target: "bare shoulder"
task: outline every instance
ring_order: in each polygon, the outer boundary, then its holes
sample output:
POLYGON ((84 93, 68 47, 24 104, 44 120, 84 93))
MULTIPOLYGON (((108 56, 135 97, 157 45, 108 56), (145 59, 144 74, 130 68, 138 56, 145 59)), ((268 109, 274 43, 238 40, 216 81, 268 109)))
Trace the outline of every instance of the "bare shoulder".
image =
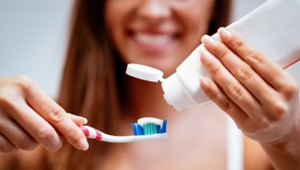
POLYGON ((22 169, 40 169, 40 168, 44 169, 43 166, 46 166, 42 164, 46 161, 45 160, 44 151, 41 147, 37 148, 33 151, 19 151, 15 153, 9 154, 4 153, 0 153, 0 169, 17 169, 15 170, 22 169))
POLYGON ((251 139, 247 137, 244 137, 244 162, 245 170, 254 170, 252 169, 259 170, 271 170, 273 169, 265 152, 261 146, 258 142, 251 139))

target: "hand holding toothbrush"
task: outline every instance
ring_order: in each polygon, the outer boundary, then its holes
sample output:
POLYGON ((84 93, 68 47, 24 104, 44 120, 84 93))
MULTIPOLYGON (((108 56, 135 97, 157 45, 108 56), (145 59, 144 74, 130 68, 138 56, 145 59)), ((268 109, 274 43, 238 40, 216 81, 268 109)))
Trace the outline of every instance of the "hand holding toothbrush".
POLYGON ((219 36, 219 40, 206 36, 202 37, 202 42, 207 50, 202 51, 201 56, 201 61, 211 75, 213 80, 205 79, 201 79, 201 86, 209 97, 221 108, 231 116, 240 129, 249 137, 258 141, 265 149, 276 168, 288 169, 297 167, 300 168, 300 150, 299 146, 300 142, 300 107, 297 82, 287 71, 283 70, 280 66, 246 44, 240 37, 224 28, 221 28, 218 32, 219 36))
POLYGON ((85 118, 67 113, 52 99, 39 88, 38 85, 27 77, 23 76, 19 76, 15 77, 10 77, 0 78, 0 152, 10 153, 19 150, 32 150, 39 144, 40 144, 50 151, 56 151, 61 148, 63 140, 62 137, 77 149, 82 150, 87 150, 89 146, 86 137, 98 140, 109 142, 130 142, 161 139, 166 138, 166 127, 167 123, 166 120, 161 120, 154 118, 143 118, 138 121, 138 123, 133 123, 132 126, 134 132, 134 136, 112 136, 99 131, 91 127, 84 125, 88 122, 85 118))
POLYGON ((83 118, 68 114, 52 99, 44 92, 40 88, 38 85, 26 76, 18 76, 14 77, 1 77, 0 80, 0 152, 10 153, 19 150, 33 150, 39 143, 48 150, 51 151, 56 151, 61 148, 63 141, 62 137, 68 142, 76 148, 80 150, 87 150, 89 146, 88 145, 87 140, 84 134, 78 126, 83 124, 87 121, 83 118))

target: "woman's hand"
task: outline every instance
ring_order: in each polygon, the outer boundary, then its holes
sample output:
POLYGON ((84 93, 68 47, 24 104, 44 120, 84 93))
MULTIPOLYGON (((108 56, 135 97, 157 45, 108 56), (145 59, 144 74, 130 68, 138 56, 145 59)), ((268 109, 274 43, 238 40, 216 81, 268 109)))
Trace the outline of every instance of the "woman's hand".
POLYGON ((202 81, 201 85, 205 90, 208 96, 226 112, 232 117, 244 133, 250 137, 262 143, 274 143, 284 139, 290 135, 297 123, 299 112, 300 114, 299 105, 298 89, 296 81, 285 71, 280 66, 253 49, 251 48, 236 35, 223 28, 218 31, 220 41, 216 40, 208 36, 204 36, 202 40, 207 51, 204 50, 201 55, 201 60, 203 64, 212 76, 213 82, 206 79, 202 81))
MULTIPOLYGON (((218 30, 219 40, 216 40, 208 36, 203 36, 202 41, 206 49, 201 52, 201 61, 212 77, 213 81, 206 78, 201 80, 201 86, 209 97, 222 109, 232 117, 238 126, 247 136, 258 141, 264 146, 274 146, 269 153, 275 153, 276 147, 284 145, 288 157, 294 155, 293 160, 299 159, 299 155, 291 153, 291 146, 298 148, 300 136, 299 122, 300 108, 297 83, 288 72, 283 70, 280 66, 249 46, 235 34, 223 28, 218 30)), ((283 152, 282 148, 277 148, 278 153, 283 152)), ((279 158, 278 155, 273 158, 279 158)))
POLYGON ((15 77, 8 77, 0 78, 0 152, 13 152, 20 149, 23 150, 33 150, 39 143, 47 149, 51 151, 56 151, 62 147, 62 136, 71 144, 78 149, 83 150, 88 150, 88 144, 85 136, 78 126, 84 124, 87 120, 84 118, 68 114, 55 102, 39 88, 37 84, 25 76, 19 76, 15 77))

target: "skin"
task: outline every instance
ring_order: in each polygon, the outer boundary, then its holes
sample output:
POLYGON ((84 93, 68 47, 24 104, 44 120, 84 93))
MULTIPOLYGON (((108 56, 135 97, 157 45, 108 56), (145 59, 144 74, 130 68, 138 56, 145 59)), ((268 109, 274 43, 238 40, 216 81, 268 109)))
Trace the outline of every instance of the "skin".
POLYGON ((123 1, 115 0, 108 0, 106 10, 106 19, 108 28, 111 32, 112 38, 119 52, 122 59, 127 63, 136 63, 145 64, 162 70, 167 75, 174 72, 176 68, 186 57, 200 42, 200 37, 207 32, 208 26, 211 16, 214 0, 191 0, 187 1, 181 0, 169 0, 165 1, 151 0, 142 1, 138 0, 127 0, 123 1))
POLYGON ((298 86, 296 80, 278 65, 259 52, 255 50, 249 45, 244 42, 239 36, 221 27, 218 32, 220 41, 208 36, 203 36, 202 41, 208 51, 201 52, 201 62, 211 74, 213 81, 204 78, 201 82, 201 87, 205 90, 207 95, 221 108, 231 116, 242 131, 249 137, 258 141, 266 151, 273 164, 276 169, 298 169, 300 160, 299 147, 297 143, 299 143, 299 116, 300 112, 299 105, 298 86))
POLYGON ((62 144, 64 138, 75 147, 81 150, 85 150, 88 149, 88 144, 84 135, 78 126, 86 122, 86 119, 68 114, 52 99, 48 95, 42 91, 38 85, 26 76, 18 76, 16 77, 4 77, 0 78, 0 151, 9 153, 19 150, 32 150, 39 144, 40 144, 50 151, 56 151, 61 148, 62 144))
MULTIPOLYGON (((207 49, 200 54, 201 62, 211 74, 212 80, 202 79, 200 84, 212 101, 232 117, 241 130, 248 136, 260 143, 277 169, 292 169, 299 168, 299 131, 298 124, 299 106, 297 84, 284 70, 248 45, 232 32, 223 29, 219 31, 220 40, 216 41, 208 36, 203 37, 202 41, 207 49), (254 56, 254 60, 249 60, 249 56, 254 56)), ((131 101, 123 105, 124 113, 139 113, 138 117, 150 116, 159 117, 164 113, 170 124, 169 129, 169 138, 162 142, 116 145, 110 154, 108 161, 103 165, 111 169, 146 169, 149 164, 153 165, 155 169, 174 169, 179 168, 194 169, 219 169, 225 166, 225 140, 225 114, 210 104, 199 106, 179 114, 174 114, 174 110, 163 100, 160 86, 133 79, 127 78, 126 82, 128 94, 125 101, 131 101), (197 129, 197 133, 186 133, 186 128, 197 129), (164 164, 158 164, 159 160, 164 160, 164 164), (160 153, 159 157, 153 155, 153 153, 160 153), (165 152, 161 152, 161 148, 165 148, 165 152), (209 137, 206 129, 210 131, 209 137)), ((107 16, 106 20, 114 42, 123 60, 127 63, 134 62, 148 65, 159 68, 168 75, 174 71, 176 67, 199 43, 200 37, 206 33, 213 1, 197 0, 184 1, 132 0, 128 1, 108 0, 106 10, 107 16), (164 36, 158 41, 158 36, 164 36)), ((63 138, 75 147, 81 150, 86 150, 88 146, 86 139, 78 126, 87 122, 84 118, 72 116, 68 114, 46 94, 29 78, 23 76, 0 78, 0 148, 2 152, 13 152, 19 149, 24 150, 31 150, 40 144, 50 151, 56 151, 61 147, 63 138)), ((131 129, 125 127, 136 119, 137 115, 123 118, 119 128, 121 134, 128 134, 131 129)), ((252 169, 263 169, 260 164, 252 169)), ((256 153, 255 157, 260 158, 262 154, 256 153)))

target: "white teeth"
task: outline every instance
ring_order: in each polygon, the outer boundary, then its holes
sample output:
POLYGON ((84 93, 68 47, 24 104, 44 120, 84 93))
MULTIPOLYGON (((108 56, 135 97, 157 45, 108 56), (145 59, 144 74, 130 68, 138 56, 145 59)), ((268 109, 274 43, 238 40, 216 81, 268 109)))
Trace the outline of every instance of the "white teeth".
POLYGON ((144 45, 159 46, 164 45, 168 43, 172 40, 172 36, 168 35, 157 35, 141 33, 136 33, 134 37, 137 42, 144 45))

